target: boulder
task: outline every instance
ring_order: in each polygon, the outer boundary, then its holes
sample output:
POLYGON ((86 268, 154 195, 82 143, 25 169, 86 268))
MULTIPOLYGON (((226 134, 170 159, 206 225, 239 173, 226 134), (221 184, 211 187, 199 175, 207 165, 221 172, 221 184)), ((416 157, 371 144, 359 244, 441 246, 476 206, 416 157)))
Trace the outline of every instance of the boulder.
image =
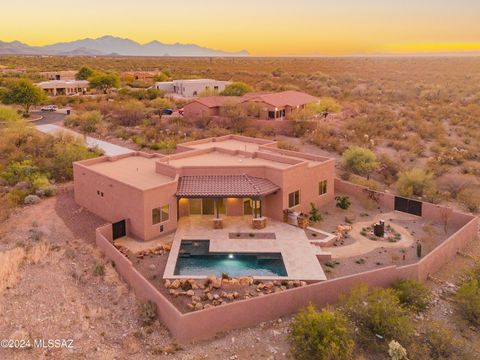
POLYGON ((207 294, 206 292, 207 299, 211 301, 214 299, 214 295, 209 292, 207 294))
POLYGON ((201 302, 197 302, 196 304, 195 302, 194 309, 197 310, 202 310, 204 307, 202 303, 201 302))
POLYGON ((272 289, 274 285, 273 282, 268 282, 264 284, 265 288, 268 289, 272 289))
POLYGON ((195 294, 194 290, 188 290, 186 293, 187 296, 193 297, 195 294))
POLYGON ((199 297, 197 296, 192 296, 192 302, 194 303, 198 303, 202 301, 203 300, 199 297))
POLYGON ((241 286, 248 286, 253 284, 253 278, 249 276, 245 276, 243 277, 239 277, 238 281, 241 286))
POLYGON ((233 295, 234 299, 238 299, 240 296, 241 295, 237 292, 233 292, 233 295))
POLYGON ((164 281, 164 287, 168 289, 168 287, 169 289, 171 285, 171 281, 167 279, 167 280, 164 281))
POLYGON ((180 280, 176 279, 170 284, 170 288, 174 289, 178 289, 181 285, 181 284, 180 280))

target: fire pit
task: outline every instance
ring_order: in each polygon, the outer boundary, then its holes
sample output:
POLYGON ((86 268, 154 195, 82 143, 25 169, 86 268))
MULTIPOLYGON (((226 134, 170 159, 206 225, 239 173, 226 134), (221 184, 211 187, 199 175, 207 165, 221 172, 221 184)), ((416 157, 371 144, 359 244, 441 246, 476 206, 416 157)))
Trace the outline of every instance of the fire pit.
POLYGON ((381 220, 379 222, 367 227, 362 228, 361 235, 366 237, 371 240, 376 241, 382 241, 397 242, 401 240, 401 234, 394 229, 391 225, 385 225, 385 221, 381 220))

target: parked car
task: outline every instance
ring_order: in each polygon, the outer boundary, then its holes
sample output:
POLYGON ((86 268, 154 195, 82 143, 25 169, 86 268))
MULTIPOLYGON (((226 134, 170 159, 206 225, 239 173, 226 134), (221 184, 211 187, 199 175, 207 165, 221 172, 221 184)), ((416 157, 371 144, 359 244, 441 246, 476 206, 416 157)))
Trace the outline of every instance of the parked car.
POLYGON ((47 105, 43 107, 42 106, 41 111, 51 111, 49 112, 57 111, 57 106, 55 105, 47 105))
POLYGON ((173 110, 171 109, 163 109, 162 114, 163 115, 171 115, 173 114, 173 110))
POLYGON ((184 114, 184 108, 180 108, 182 109, 178 109, 178 113, 183 116, 184 114))

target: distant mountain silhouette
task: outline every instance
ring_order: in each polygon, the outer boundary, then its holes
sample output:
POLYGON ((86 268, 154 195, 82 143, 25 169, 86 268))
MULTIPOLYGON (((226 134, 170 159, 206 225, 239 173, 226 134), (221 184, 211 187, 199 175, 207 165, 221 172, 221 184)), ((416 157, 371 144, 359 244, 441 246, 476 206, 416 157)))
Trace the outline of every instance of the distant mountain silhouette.
POLYGON ((158 41, 153 41, 142 45, 132 40, 111 36, 104 36, 94 39, 90 38, 68 42, 56 43, 51 45, 41 46, 30 46, 19 41, 7 42, 0 41, 0 54, 27 55, 55 55, 98 56, 116 54, 122 56, 208 56, 250 56, 246 49, 238 52, 230 52, 212 49, 193 44, 165 44, 158 41))

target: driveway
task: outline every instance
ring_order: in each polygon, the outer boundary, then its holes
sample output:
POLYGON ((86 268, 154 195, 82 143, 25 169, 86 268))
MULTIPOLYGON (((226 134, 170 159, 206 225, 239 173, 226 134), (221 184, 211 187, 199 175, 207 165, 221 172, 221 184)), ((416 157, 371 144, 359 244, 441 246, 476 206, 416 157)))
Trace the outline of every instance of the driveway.
MULTIPOLYGON (((87 136, 86 141, 87 146, 91 148, 97 147, 103 150, 105 155, 112 156, 124 154, 134 152, 134 151, 128 148, 109 143, 105 141, 99 140, 92 137, 87 136)), ((84 138, 82 134, 60 126, 50 123, 43 124, 39 124, 40 120, 39 122, 35 122, 35 125, 38 130, 45 133, 53 135, 58 132, 67 132, 74 135, 74 136, 84 138)))
POLYGON ((52 112, 32 111, 31 114, 34 115, 42 116, 43 118, 34 122, 32 122, 36 125, 54 124, 62 122, 66 116, 66 111, 62 111, 58 110, 60 111, 52 112))

